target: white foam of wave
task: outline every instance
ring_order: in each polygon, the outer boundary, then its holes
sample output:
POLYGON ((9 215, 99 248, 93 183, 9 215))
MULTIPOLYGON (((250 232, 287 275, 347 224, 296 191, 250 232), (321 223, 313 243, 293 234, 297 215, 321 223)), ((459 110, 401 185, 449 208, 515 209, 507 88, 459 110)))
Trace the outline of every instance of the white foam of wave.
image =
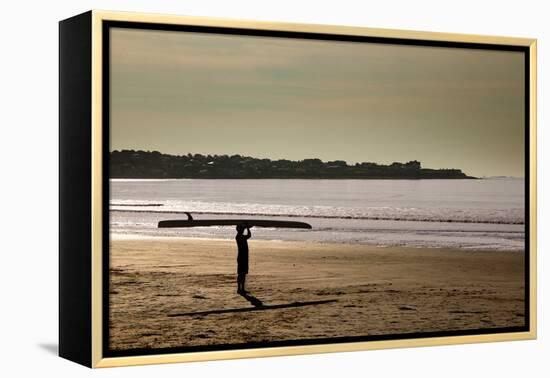
MULTIPOLYGON (((408 246, 422 248, 454 248, 478 250, 513 251, 524 251, 525 230, 523 225, 499 224, 399 221, 311 218, 297 218, 302 221, 308 221, 312 226, 312 230, 257 228, 253 228, 253 238, 264 240, 283 240, 328 243, 361 244, 380 246, 408 246)), ((173 218, 173 214, 144 212, 111 212, 110 221, 111 234, 142 235, 146 237, 180 237, 230 239, 234 238, 235 230, 230 227, 202 227, 178 229, 158 229, 157 225, 159 220, 173 218)))

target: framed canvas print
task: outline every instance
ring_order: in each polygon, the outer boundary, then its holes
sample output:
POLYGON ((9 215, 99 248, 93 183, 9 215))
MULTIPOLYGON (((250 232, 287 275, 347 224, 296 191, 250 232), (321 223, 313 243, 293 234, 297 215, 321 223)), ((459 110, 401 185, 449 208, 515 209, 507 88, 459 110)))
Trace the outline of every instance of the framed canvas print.
POLYGON ((91 11, 60 22, 60 317, 59 352, 62 357, 90 367, 98 367, 525 339, 536 338, 536 153, 536 40, 527 39, 316 25, 308 25, 91 11))

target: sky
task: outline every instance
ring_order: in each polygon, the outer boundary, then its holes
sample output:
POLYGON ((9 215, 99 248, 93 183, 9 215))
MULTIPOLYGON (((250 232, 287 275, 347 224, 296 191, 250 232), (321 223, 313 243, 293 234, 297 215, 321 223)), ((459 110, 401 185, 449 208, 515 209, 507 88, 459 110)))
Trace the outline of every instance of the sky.
POLYGON ((349 163, 364 162, 388 163, 418 160, 426 168, 457 168, 472 176, 524 176, 524 55, 520 52, 346 42, 114 28, 111 32, 110 134, 111 150, 130 149, 153 150, 171 154, 238 154, 262 158, 299 160, 307 158, 319 158, 325 161, 344 160, 349 163))

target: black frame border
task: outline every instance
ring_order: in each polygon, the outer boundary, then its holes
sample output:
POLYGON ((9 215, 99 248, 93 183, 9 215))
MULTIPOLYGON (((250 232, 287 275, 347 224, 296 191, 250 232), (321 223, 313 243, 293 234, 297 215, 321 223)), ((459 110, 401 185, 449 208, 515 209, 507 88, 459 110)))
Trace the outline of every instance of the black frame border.
POLYGON ((92 277, 90 262, 92 255, 91 214, 92 202, 91 147, 92 41, 92 11, 71 17, 59 22, 59 140, 59 211, 58 290, 59 298, 58 309, 59 313, 58 326, 59 356, 88 367, 92 367, 92 305, 91 301, 92 277))
POLYGON ((531 259, 530 232, 530 200, 531 176, 530 167, 531 163, 530 132, 531 94, 530 69, 531 59, 529 46, 459 42, 383 37, 349 35, 241 28, 168 24, 126 21, 103 20, 102 25, 102 132, 102 167, 103 171, 102 184, 102 285, 102 358, 198 352, 264 348, 269 347, 283 347, 391 340, 426 339, 439 337, 479 335, 527 332, 531 331, 530 263, 531 259), (118 28, 231 35, 319 40, 342 42, 371 43, 451 48, 458 48, 520 52, 524 53, 524 78, 525 174, 525 248, 524 252, 525 304, 524 309, 525 323, 524 327, 512 327, 414 333, 328 338, 288 340, 271 342, 234 344, 221 344, 205 346, 135 349, 116 351, 109 349, 109 268, 110 257, 109 238, 109 198, 110 104, 110 28, 118 28))

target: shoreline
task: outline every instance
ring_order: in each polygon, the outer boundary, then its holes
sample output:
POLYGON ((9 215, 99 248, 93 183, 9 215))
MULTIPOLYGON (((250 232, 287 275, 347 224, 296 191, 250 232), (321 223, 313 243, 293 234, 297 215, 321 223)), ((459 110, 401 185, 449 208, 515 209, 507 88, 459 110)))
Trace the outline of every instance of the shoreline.
MULTIPOLYGON (((388 251, 393 249, 417 251, 419 250, 442 251, 448 251, 452 250, 468 252, 483 252, 506 253, 525 253, 524 249, 519 250, 507 249, 460 248, 456 247, 436 247, 416 246, 394 245, 382 245, 363 243, 343 243, 320 241, 310 241, 271 239, 259 239, 257 238, 250 241, 254 243, 277 243, 302 244, 305 246, 309 245, 332 246, 364 247, 384 250, 388 251)), ((229 242, 234 243, 234 237, 221 238, 213 237, 191 236, 169 235, 150 235, 130 234, 110 233, 110 241, 118 242, 121 241, 145 241, 192 242, 221 242, 225 243, 229 242)))

